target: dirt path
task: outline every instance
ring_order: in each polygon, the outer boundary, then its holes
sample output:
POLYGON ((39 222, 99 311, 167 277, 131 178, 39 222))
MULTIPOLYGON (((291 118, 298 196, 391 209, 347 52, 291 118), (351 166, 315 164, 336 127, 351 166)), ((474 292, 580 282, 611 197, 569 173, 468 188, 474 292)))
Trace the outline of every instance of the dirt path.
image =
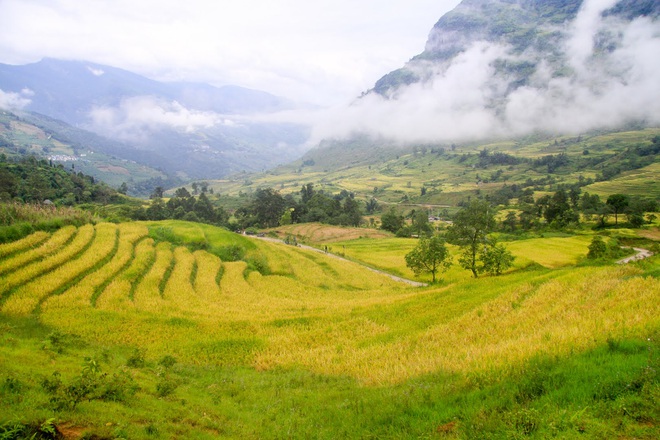
MULTIPOLYGON (((324 254, 330 257, 358 264, 367 269, 373 272, 387 276, 395 281, 405 283, 415 287, 423 287, 428 286, 428 284, 407 279, 393 275, 381 270, 375 269, 356 261, 350 260, 340 256, 306 245, 298 244, 297 247, 315 252, 324 254)), ((254 238, 275 243, 285 244, 283 240, 267 237, 255 237, 254 238)))
POLYGON ((646 249, 640 248, 633 248, 635 247, 631 248, 637 253, 633 255, 617 261, 617 264, 625 264, 630 262, 639 260, 647 258, 652 256, 653 254, 652 252, 646 249))

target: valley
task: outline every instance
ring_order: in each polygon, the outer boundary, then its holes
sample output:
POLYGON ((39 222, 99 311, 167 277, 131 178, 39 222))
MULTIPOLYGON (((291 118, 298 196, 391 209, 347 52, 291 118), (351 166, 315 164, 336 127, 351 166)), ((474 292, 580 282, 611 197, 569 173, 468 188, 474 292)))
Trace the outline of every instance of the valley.
POLYGON ((0 157, 0 440, 239 439, 660 439, 660 108, 659 103, 660 3, 652 0, 452 0, 433 2, 258 2, 217 5, 211 2, 69 3, 2 1, 0 7, 0 157))

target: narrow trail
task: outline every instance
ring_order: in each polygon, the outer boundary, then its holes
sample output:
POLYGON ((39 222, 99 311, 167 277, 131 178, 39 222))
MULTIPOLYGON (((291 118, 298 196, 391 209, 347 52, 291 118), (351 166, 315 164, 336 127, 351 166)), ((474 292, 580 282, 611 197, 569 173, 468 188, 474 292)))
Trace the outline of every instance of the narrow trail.
POLYGON ((652 256, 653 254, 652 252, 646 249, 633 247, 632 249, 637 253, 633 255, 617 261, 617 264, 626 264, 631 262, 641 260, 652 256))
MULTIPOLYGON (((351 260, 348 259, 329 252, 306 245, 298 244, 297 247, 315 252, 324 254, 333 258, 354 263, 359 265, 371 271, 388 277, 398 282, 402 282, 415 287, 425 287, 429 284, 411 280, 393 275, 384 271, 373 268, 357 261, 351 260)), ((283 240, 267 237, 263 237, 253 236, 254 238, 275 243, 286 244, 283 240)))

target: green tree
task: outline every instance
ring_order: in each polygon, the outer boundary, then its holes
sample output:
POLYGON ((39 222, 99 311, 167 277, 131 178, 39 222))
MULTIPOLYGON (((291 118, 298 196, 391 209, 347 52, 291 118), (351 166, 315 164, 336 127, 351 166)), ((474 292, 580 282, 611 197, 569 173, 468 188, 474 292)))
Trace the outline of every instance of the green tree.
POLYGON ((396 210, 392 207, 389 211, 383 214, 381 218, 381 229, 383 229, 395 233, 404 226, 405 221, 403 216, 396 213, 396 210))
POLYGON ((287 225, 291 225, 293 221, 292 216, 293 208, 289 208, 284 211, 284 213, 280 219, 280 225, 282 226, 287 225))
POLYGON ((428 236, 432 235, 433 231, 433 226, 430 224, 426 210, 418 210, 413 213, 412 218, 412 222, 411 231, 419 236, 427 235, 428 236))
POLYGON ((436 235, 429 238, 424 237, 420 238, 418 245, 410 252, 405 255, 406 265, 417 275, 423 272, 431 273, 432 277, 432 282, 436 283, 436 275, 439 271, 442 272, 446 271, 452 264, 448 250, 443 239, 436 235))
POLYGON ((309 183, 305 185, 304 184, 300 191, 301 195, 302 202, 303 204, 307 204, 315 193, 313 183, 309 183))
POLYGON ((358 227, 362 222, 362 215, 359 203, 352 197, 346 197, 342 208, 343 212, 341 216, 341 224, 358 227))
POLYGON ((376 199, 374 198, 370 198, 366 203, 366 210, 367 214, 372 214, 379 209, 379 205, 376 199))
POLYGON ((629 199, 627 195, 621 194, 611 194, 607 199, 606 203, 615 214, 615 225, 618 225, 618 214, 623 212, 629 203, 629 199))
POLYGON ((156 197, 152 199, 150 206, 146 210, 146 214, 149 220, 163 220, 169 217, 169 213, 165 204, 161 198, 156 197))
POLYGON ((595 235, 592 241, 588 248, 589 250, 586 258, 592 259, 596 259, 604 257, 608 251, 607 246, 603 240, 601 236, 595 235))
POLYGON ((516 228, 517 222, 517 216, 515 211, 513 211, 509 210, 505 218, 502 222, 503 229, 510 232, 514 232, 516 228))
POLYGON ((512 254, 504 245, 493 242, 488 245, 483 247, 480 254, 480 259, 483 265, 483 270, 492 275, 499 275, 513 265, 515 258, 512 254))
POLYGON ((267 188, 265 189, 258 189, 255 193, 255 199, 254 199, 250 209, 256 221, 256 223, 262 227, 274 227, 279 225, 279 221, 285 209, 285 203, 284 199, 279 192, 271 188, 267 188))
POLYGON ((453 225, 448 228, 448 239, 451 243, 459 245, 462 249, 462 254, 459 262, 462 267, 471 271, 476 279, 483 268, 477 264, 479 257, 479 252, 482 247, 487 244, 487 236, 494 228, 496 224, 494 217, 494 210, 488 202, 480 200, 473 200, 456 214, 453 221, 453 225))
POLYGON ((194 211, 198 217, 203 221, 211 223, 215 223, 217 220, 216 216, 216 212, 212 204, 208 198, 205 193, 201 193, 201 194, 195 202, 194 205, 194 211))

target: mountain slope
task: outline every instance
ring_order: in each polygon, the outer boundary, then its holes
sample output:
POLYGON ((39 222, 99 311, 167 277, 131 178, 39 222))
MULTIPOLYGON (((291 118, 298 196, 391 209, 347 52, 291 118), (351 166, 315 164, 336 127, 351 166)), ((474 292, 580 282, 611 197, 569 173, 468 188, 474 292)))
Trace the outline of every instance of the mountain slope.
POLYGON ((166 83, 153 80, 119 68, 82 61, 69 61, 46 58, 37 63, 15 66, 0 64, 0 90, 18 92, 26 88, 33 92, 28 109, 76 125, 85 125, 89 123, 89 113, 94 107, 117 106, 125 99, 138 96, 150 96, 171 101, 177 101, 186 108, 228 114, 267 112, 294 108, 294 104, 282 98, 260 91, 234 86, 215 87, 207 84, 183 82, 166 83))
POLYGON ((134 150, 123 144, 71 126, 65 123, 36 113, 22 112, 20 116, 3 110, 0 114, 0 152, 11 158, 18 158, 26 156, 33 156, 49 160, 54 163, 61 163, 68 169, 87 174, 116 188, 123 183, 127 184, 131 195, 149 195, 154 186, 179 183, 168 178, 159 168, 166 164, 165 159, 156 155, 134 150), (153 168, 144 164, 153 163, 153 168), (131 156, 134 160, 124 159, 131 156))
MULTIPOLYGON (((508 83, 507 92, 528 84, 542 62, 550 66, 556 76, 570 75, 570 65, 564 45, 571 36, 567 31, 577 17, 581 6, 588 2, 567 0, 464 0, 453 10, 443 16, 431 30, 424 51, 415 57, 404 67, 387 74, 377 81, 373 90, 382 95, 392 94, 403 85, 428 81, 440 71, 447 68, 458 55, 467 51, 478 41, 507 46, 510 55, 520 55, 520 59, 513 62, 505 56, 495 60, 495 73, 506 78, 508 83)), ((660 15, 660 3, 652 0, 625 0, 617 2, 613 7, 601 11, 600 16, 612 23, 616 21, 628 21, 643 17, 655 19, 660 15)), ((616 35, 617 28, 600 32, 593 46, 596 54, 614 51, 621 43, 621 35, 616 35)))
POLYGON ((113 139, 129 146, 121 155, 125 159, 141 161, 184 179, 217 178, 238 171, 246 170, 251 171, 264 169, 297 158, 307 137, 306 128, 293 124, 259 122, 254 115, 294 108, 294 104, 288 100, 260 91, 233 86, 215 87, 207 84, 159 82, 118 68, 81 61, 68 61, 45 59, 37 63, 21 66, 0 65, 0 90, 20 98, 24 108, 113 139))

